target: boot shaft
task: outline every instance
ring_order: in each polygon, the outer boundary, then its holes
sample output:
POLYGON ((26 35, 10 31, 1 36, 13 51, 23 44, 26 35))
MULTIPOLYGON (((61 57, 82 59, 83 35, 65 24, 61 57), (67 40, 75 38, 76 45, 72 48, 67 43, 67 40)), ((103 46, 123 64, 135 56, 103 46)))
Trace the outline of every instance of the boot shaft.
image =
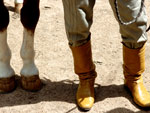
POLYGON ((75 47, 70 46, 70 50, 71 49, 74 61, 74 70, 77 75, 79 75, 80 78, 87 79, 85 78, 89 77, 87 78, 96 77, 95 66, 92 59, 92 54, 91 45, 91 41, 88 41, 87 43, 81 46, 75 47))
POLYGON ((138 78, 142 76, 140 75, 144 72, 145 68, 145 44, 142 48, 138 49, 130 49, 124 46, 123 47, 123 63, 124 61, 123 66, 124 74, 125 78, 136 79, 140 79, 138 78))

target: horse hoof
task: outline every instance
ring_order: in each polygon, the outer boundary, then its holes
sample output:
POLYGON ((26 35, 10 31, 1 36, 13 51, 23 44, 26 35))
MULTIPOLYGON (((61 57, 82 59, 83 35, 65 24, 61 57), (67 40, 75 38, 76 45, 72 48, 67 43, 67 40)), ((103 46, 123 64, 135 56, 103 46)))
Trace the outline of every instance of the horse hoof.
POLYGON ((42 83, 39 77, 39 75, 35 75, 27 77, 23 75, 21 75, 21 84, 22 88, 28 91, 37 91, 41 89, 42 85, 42 83))
POLYGON ((11 76, 13 77, 5 78, 0 78, 0 93, 7 93, 11 92, 15 90, 16 86, 15 76, 11 76))

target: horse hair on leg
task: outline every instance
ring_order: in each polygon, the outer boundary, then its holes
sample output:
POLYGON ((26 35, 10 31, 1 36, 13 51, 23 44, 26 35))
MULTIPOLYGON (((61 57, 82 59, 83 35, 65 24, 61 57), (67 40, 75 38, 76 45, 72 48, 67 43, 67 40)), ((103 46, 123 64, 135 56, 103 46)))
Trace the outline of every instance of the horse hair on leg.
POLYGON ((35 64, 34 59, 35 54, 34 47, 34 33, 39 17, 39 0, 24 0, 23 7, 21 10, 21 21, 24 27, 23 40, 23 41, 20 53, 23 61, 23 66, 21 72, 21 80, 22 86, 25 90, 34 91, 39 90, 41 87, 41 82, 39 78, 39 72, 35 64))
POLYGON ((0 92, 3 93, 10 92, 14 90, 16 85, 15 84, 15 76, 14 78, 15 73, 10 64, 11 54, 11 52, 8 45, 7 40, 7 27, 9 23, 9 14, 7 9, 4 5, 3 0, 1 0, 0 3, 0 92))
POLYGON ((20 14, 21 9, 23 5, 23 0, 15 0, 14 4, 15 6, 15 13, 20 14))

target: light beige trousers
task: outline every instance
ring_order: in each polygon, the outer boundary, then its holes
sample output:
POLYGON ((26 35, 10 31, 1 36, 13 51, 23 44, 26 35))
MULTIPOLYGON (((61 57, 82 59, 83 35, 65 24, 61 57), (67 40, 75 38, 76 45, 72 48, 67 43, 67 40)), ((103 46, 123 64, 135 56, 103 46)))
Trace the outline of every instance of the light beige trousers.
MULTIPOLYGON (((109 2, 111 6, 114 13, 115 17, 118 22, 120 26, 120 32, 122 39, 122 43, 128 47, 133 49, 142 47, 145 42, 147 41, 146 28, 147 22, 147 18, 145 8, 146 7, 141 5, 142 0, 116 0, 118 1, 113 0, 109 0, 109 2)), ((90 28, 93 22, 93 9, 95 2, 95 0, 61 0, 63 1, 64 11, 64 15, 66 31, 69 42, 70 45, 74 46, 78 46, 82 45, 87 42, 88 38, 90 35, 90 28)))

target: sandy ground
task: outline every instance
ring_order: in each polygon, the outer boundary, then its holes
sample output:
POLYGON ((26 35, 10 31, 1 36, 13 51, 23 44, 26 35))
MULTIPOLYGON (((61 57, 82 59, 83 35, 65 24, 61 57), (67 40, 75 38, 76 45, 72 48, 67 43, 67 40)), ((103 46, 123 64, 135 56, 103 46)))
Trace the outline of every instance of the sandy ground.
MULTIPOLYGON (((39 21, 35 34, 35 47, 36 55, 35 60, 38 67, 40 71, 40 76, 44 85, 42 89, 38 92, 28 92, 21 89, 19 84, 17 88, 14 92, 7 94, 0 94, 0 113, 78 113, 82 112, 77 108, 75 101, 75 95, 78 84, 78 77, 74 74, 73 69, 73 64, 71 52, 69 48, 65 32, 63 16, 63 9, 61 0, 41 0, 40 6, 41 14, 39 21)), ((94 22, 91 29, 92 35, 93 58, 97 68, 98 77, 97 77, 95 86, 96 92, 96 101, 93 107, 89 113, 150 113, 150 111, 145 111, 137 107, 132 100, 132 98, 124 88, 123 85, 122 62, 122 48, 118 25, 114 17, 108 2, 108 0, 97 0, 94 10, 94 22)), ((15 71, 19 77, 20 70, 22 66, 22 61, 20 57, 20 50, 22 41, 23 29, 19 18, 14 18, 13 11, 9 11, 10 13, 10 23, 8 29, 8 42, 12 51, 12 55, 11 64, 15 71)), ((150 92, 150 76, 149 78, 150 70, 150 53, 149 55, 150 47, 150 42, 148 41, 146 45, 146 69, 144 73, 144 82, 147 88, 150 92)), ((6 5, 11 9, 13 9, 13 0, 6 0, 6 5)), ((150 14, 149 6, 147 8, 148 14, 150 14)), ((146 7, 150 4, 146 0, 146 7)))

